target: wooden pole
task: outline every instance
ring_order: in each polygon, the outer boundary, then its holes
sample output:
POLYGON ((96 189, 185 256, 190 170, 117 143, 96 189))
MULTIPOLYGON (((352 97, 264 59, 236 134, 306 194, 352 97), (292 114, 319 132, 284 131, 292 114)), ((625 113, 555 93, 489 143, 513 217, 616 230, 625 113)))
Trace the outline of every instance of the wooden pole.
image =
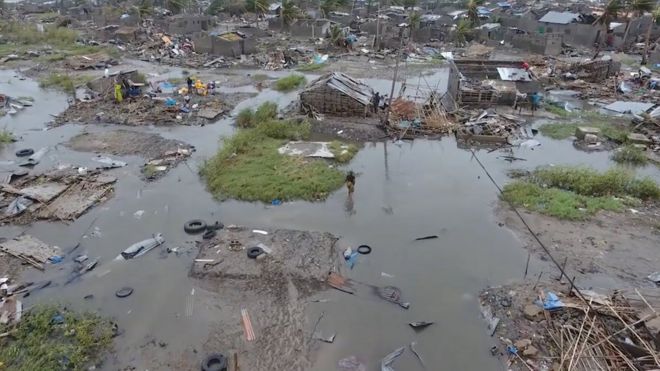
POLYGON ((400 50, 396 53, 395 59, 396 57, 396 62, 393 80, 392 81, 390 95, 385 117, 385 124, 387 124, 389 120, 390 112, 393 99, 393 95, 395 87, 395 85, 398 73, 399 63, 399 56, 400 50))

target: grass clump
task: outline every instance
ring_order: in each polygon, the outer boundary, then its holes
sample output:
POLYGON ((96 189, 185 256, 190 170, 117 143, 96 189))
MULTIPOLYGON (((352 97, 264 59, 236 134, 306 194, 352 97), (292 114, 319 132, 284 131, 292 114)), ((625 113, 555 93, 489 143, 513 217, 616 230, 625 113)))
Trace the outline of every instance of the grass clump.
POLYGON ((574 220, 583 220, 594 214, 600 210, 621 211, 625 205, 621 200, 611 197, 593 197, 583 196, 570 191, 563 190, 556 188, 544 188, 536 184, 525 181, 516 181, 505 186, 503 192, 503 199, 512 203, 517 206, 521 206, 533 211, 535 211, 561 219, 574 220))
POLYGON ((101 355, 111 347, 114 332, 112 323, 90 313, 77 313, 54 306, 38 306, 23 315, 22 319, 14 329, 0 328, 0 332, 11 331, 11 335, 0 339, 0 364, 8 370, 24 371, 41 370, 86 370, 100 360, 101 355))
POLYGON ((39 81, 40 87, 45 88, 52 88, 56 89, 61 90, 72 95, 75 91, 76 87, 83 85, 89 81, 89 78, 84 76, 71 76, 66 74, 52 73, 47 76, 39 81))
POLYGON ((0 147, 5 144, 13 142, 15 138, 14 137, 12 133, 6 130, 0 130, 0 147))
POLYGON ((296 74, 292 74, 285 77, 280 78, 275 82, 274 89, 280 91, 290 91, 295 89, 305 84, 306 80, 305 76, 296 74))
POLYGON ((317 71, 323 69, 326 65, 326 63, 308 63, 310 64, 305 64, 298 67, 296 70, 302 72, 308 72, 317 71))
POLYGON ((630 132, 630 129, 607 121, 594 119, 583 123, 577 123, 573 122, 567 123, 550 123, 544 124, 539 127, 539 131, 544 135, 557 140, 569 138, 574 135, 577 128, 581 126, 592 127, 600 129, 602 134, 609 139, 619 142, 627 142, 627 136, 630 132))
POLYGON ((240 128, 252 128, 257 126, 258 124, 269 121, 273 119, 277 116, 277 104, 270 102, 264 102, 254 111, 250 108, 246 108, 240 111, 236 119, 236 125, 240 128))
MULTIPOLYGON (((273 106, 269 104, 261 106, 257 111, 269 118, 240 130, 233 137, 224 139, 222 149, 202 166, 201 173, 210 191, 217 197, 253 201, 270 202, 275 199, 284 201, 298 199, 312 201, 325 199, 330 192, 338 188, 343 184, 344 174, 325 160, 304 158, 299 156, 290 156, 278 153, 278 149, 289 140, 303 140, 308 138, 311 132, 311 124, 304 120, 277 120, 271 115, 265 115, 273 106)), ((249 112, 253 119, 258 113, 249 112)))
POLYGON ((631 172, 617 168, 601 172, 588 168, 563 166, 536 169, 529 177, 506 185, 503 191, 503 199, 519 206, 548 215, 563 219, 576 220, 586 219, 600 210, 620 211, 627 205, 638 204, 643 200, 655 200, 660 199, 660 187, 650 178, 636 179, 631 172))
POLYGON ((611 159, 616 162, 622 164, 629 164, 637 166, 647 165, 648 159, 645 154, 643 150, 633 145, 626 145, 616 150, 612 155, 611 159))
POLYGON ((239 112, 237 117, 236 120, 236 125, 240 128, 250 128, 255 126, 256 122, 253 110, 249 108, 245 108, 239 112))
POLYGON ((335 157, 334 160, 339 163, 347 163, 357 154, 358 150, 357 146, 350 144, 346 144, 339 141, 332 141, 328 147, 335 157))
POLYGON ((261 74, 260 73, 252 75, 252 78, 254 81, 261 82, 265 81, 269 79, 268 75, 264 74, 261 74))
POLYGON ((560 117, 565 118, 570 117, 572 113, 558 106, 551 104, 546 104, 544 109, 548 112, 560 117))

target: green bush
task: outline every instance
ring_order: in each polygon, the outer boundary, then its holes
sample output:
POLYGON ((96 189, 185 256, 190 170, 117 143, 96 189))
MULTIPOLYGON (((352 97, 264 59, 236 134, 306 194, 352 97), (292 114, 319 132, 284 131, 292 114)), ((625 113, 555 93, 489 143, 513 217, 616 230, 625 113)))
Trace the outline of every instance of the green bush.
POLYGON ((254 113, 251 108, 246 108, 242 110, 241 110, 238 115, 236 121, 236 125, 240 128, 250 128, 255 126, 256 122, 254 115, 254 113))
POLYGON ((261 134, 274 139, 299 140, 307 139, 311 133, 311 124, 305 120, 299 122, 292 120, 268 120, 257 125, 256 130, 261 134))
MULTIPOLYGON (((103 354, 112 346, 113 326, 110 322, 90 313, 76 313, 54 306, 38 306, 23 314, 22 319, 15 328, 12 335, 4 338, 0 338, 0 364, 2 369, 21 371, 44 370, 71 370, 78 371, 87 370, 98 362, 103 354), (54 316, 62 316, 63 324, 58 324, 53 322, 54 316)), ((0 324, 0 333, 10 330, 0 324)))
POLYGON ((549 188, 557 188, 575 192, 575 193, 586 196, 606 196, 610 195, 623 196, 630 196, 642 199, 656 199, 660 198, 660 187, 650 178, 637 179, 632 172, 625 169, 617 168, 610 169, 602 173, 590 168, 565 166, 556 166, 537 169, 534 173, 532 177, 535 183, 549 188))
POLYGON ((278 79, 275 83, 274 89, 280 91, 288 91, 293 90, 305 84, 306 80, 305 76, 297 74, 291 74, 291 75, 278 79))
POLYGON ((508 184, 504 187, 502 196, 504 200, 508 201, 517 206, 519 206, 551 216, 562 219, 575 220, 583 220, 601 210, 620 211, 624 209, 624 201, 610 196, 596 197, 584 196, 577 193, 556 188, 544 188, 536 184, 526 181, 516 181, 508 184))
POLYGON ((643 150, 632 145, 627 145, 618 149, 612 154, 611 159, 617 163, 626 164, 630 164, 639 166, 644 165, 648 163, 648 159, 645 154, 643 150))
POLYGON ((260 123, 268 120, 273 119, 277 116, 278 107, 276 103, 267 101, 261 104, 257 109, 254 116, 257 123, 260 123))

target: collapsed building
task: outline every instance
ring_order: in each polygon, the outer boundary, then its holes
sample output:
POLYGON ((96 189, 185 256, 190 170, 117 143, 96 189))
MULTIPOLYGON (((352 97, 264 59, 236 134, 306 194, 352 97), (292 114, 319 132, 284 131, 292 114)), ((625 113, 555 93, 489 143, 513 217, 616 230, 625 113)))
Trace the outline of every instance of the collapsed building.
POLYGON ((374 91, 371 87, 354 79, 347 75, 339 72, 333 72, 325 75, 310 83, 300 94, 301 108, 304 112, 313 112, 338 116, 366 116, 369 112, 369 108, 374 91))

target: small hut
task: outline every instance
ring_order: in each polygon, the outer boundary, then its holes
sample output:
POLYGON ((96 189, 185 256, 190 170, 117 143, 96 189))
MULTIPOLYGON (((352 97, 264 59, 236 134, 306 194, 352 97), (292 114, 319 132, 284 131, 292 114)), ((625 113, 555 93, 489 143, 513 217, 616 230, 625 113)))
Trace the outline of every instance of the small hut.
POLYGON ((363 116, 369 112, 369 107, 374 92, 372 88, 342 73, 336 72, 327 74, 312 82, 301 92, 300 96, 302 109, 307 112, 312 111, 318 113, 328 114, 338 116, 363 116))

